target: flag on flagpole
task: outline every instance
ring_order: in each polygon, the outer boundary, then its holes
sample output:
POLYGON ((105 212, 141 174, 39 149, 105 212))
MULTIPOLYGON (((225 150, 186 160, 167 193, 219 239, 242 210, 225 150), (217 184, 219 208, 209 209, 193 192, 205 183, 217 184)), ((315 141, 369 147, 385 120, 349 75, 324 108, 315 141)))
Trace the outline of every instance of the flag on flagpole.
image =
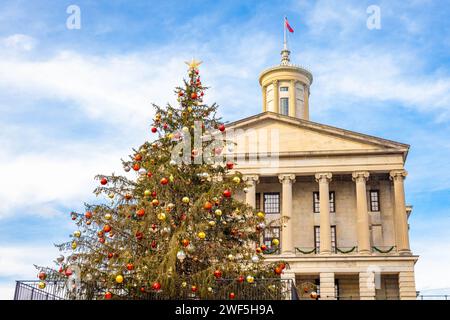
POLYGON ((285 25, 287 29, 288 29, 291 34, 292 32, 293 34, 294 30, 290 25, 286 17, 285 18, 285 25))

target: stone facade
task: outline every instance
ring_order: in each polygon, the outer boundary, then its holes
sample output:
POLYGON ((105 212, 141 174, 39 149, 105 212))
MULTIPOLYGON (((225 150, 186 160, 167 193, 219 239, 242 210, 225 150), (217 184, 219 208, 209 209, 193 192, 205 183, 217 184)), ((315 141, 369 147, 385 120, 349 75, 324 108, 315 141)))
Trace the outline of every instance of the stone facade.
MULTIPOLYGON (((408 218, 412 208, 405 204, 404 183, 407 173, 404 167, 409 148, 408 145, 321 124, 310 121, 308 98, 312 77, 311 73, 300 67, 284 64, 264 71, 259 78, 263 95, 263 113, 231 123, 227 130, 238 146, 235 150, 228 150, 228 156, 232 156, 248 187, 246 192, 236 196, 265 212, 268 228, 279 230, 279 248, 271 248, 266 254, 266 261, 277 261, 281 259, 289 263, 282 277, 292 279, 301 291, 301 297, 307 299, 315 298, 315 294, 306 294, 305 284, 317 291, 319 299, 416 299, 414 267, 418 257, 410 251, 408 218), (289 110, 280 110, 281 98, 289 98, 289 110), (284 84, 284 90, 280 91, 280 84, 284 84)), ((270 245, 271 237, 265 236, 261 240, 270 245)))

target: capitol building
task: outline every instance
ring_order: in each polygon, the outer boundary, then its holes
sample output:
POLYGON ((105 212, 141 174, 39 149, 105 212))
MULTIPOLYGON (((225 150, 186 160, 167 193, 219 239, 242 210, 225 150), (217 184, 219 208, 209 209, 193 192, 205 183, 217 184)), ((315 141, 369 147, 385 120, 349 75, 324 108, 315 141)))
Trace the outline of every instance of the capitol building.
POLYGON ((301 299, 310 299, 310 288, 314 288, 320 299, 416 299, 414 266, 418 259, 410 250, 408 220, 413 208, 405 202, 404 182, 407 175, 405 168, 409 145, 402 143, 330 126, 312 121, 309 112, 310 89, 313 83, 313 74, 306 69, 291 63, 289 50, 285 46, 281 53, 281 64, 262 71, 259 78, 262 94, 262 113, 230 123, 227 130, 233 130, 240 142, 235 150, 229 150, 238 160, 235 169, 242 173, 248 187, 239 197, 258 210, 265 212, 268 222, 262 240, 268 248, 265 252, 266 261, 285 260, 289 266, 283 274, 284 278, 294 280, 301 299), (279 239, 279 246, 273 246, 273 239, 279 239))

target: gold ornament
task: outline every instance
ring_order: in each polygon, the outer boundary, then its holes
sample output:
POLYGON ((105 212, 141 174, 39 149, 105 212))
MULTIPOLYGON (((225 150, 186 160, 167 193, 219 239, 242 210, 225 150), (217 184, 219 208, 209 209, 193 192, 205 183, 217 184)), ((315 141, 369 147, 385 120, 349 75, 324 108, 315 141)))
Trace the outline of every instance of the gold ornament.
POLYGON ((239 184, 241 181, 241 179, 237 176, 236 175, 233 179, 233 182, 237 184, 239 184))
POLYGON ((222 215, 222 211, 220 209, 216 209, 218 210, 215 210, 215 215, 220 217, 222 215))
POLYGON ((206 236, 205 232, 202 231, 198 233, 198 237, 203 240, 203 238, 204 240, 206 236))
POLYGON ((209 220, 209 224, 212 228, 213 227, 216 225, 216 222, 212 220, 210 222, 209 220))
POLYGON ((39 282, 38 286, 40 289, 44 289, 46 287, 46 283, 41 281, 42 282, 39 282))
POLYGON ((74 236, 75 237, 79 238, 81 235, 81 233, 78 229, 76 232, 75 230, 73 234, 74 236))
POLYGON ((77 248, 77 244, 74 240, 71 245, 72 249, 75 250, 77 248))
POLYGON ((188 284, 184 281, 185 282, 181 282, 183 283, 181 284, 184 289, 187 285, 188 284))
POLYGON ((104 217, 106 220, 111 220, 112 216, 110 213, 106 213, 104 217))
POLYGON ((166 219, 166 215, 163 211, 162 213, 159 213, 157 217, 160 221, 164 221, 166 219))
POLYGON ((253 283, 254 281, 254 277, 250 275, 246 277, 246 279, 248 283, 253 283))
POLYGON ((115 280, 116 280, 117 283, 122 283, 124 279, 122 275, 117 275, 115 280))
POLYGON ((272 240, 272 244, 275 246, 278 246, 279 244, 279 240, 275 238, 275 239, 272 240))
POLYGON ((188 106, 190 107, 187 108, 188 112, 192 112, 193 108, 192 110, 192 107, 188 106))
POLYGON ((187 202, 188 204, 190 200, 189 197, 183 197, 182 200, 182 202, 187 204, 187 202))
POLYGON ((144 191, 144 196, 148 197, 151 196, 151 191, 147 189, 144 191))
POLYGON ((265 218, 265 213, 261 212, 258 212, 257 215, 258 218, 263 219, 265 218))
POLYGON ((114 193, 112 192, 111 191, 108 195, 108 197, 112 199, 113 197, 114 199, 114 193))

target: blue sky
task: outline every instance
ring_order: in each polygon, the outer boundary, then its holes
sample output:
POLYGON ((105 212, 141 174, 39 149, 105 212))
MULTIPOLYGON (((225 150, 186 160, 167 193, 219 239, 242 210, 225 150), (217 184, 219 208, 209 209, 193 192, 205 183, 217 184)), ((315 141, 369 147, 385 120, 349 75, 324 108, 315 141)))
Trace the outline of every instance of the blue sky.
POLYGON ((206 99, 218 102, 225 120, 234 120, 261 112, 261 96, 257 78, 264 68, 278 63, 282 40, 282 16, 287 15, 296 32, 289 38, 293 62, 308 67, 315 77, 311 90, 310 115, 314 121, 411 144, 407 165, 409 175, 406 181, 407 201, 415 206, 410 220, 412 249, 422 257, 416 266, 417 288, 423 290, 450 287, 450 277, 447 271, 450 261, 450 141, 450 20, 450 8, 445 1, 279 1, 132 1, 8 1, 0 0, 0 218, 0 298, 12 298, 13 280, 35 278, 33 263, 49 264, 57 253, 51 243, 64 241, 73 230, 69 215, 70 210, 82 210, 84 201, 93 201, 94 175, 100 173, 121 172, 120 158, 129 154, 131 148, 148 139, 148 125, 153 113, 150 102, 161 104, 174 101, 173 88, 180 84, 185 71, 184 61, 194 56, 203 60, 202 71, 203 82, 211 86, 206 99), (366 27, 367 7, 373 4, 381 8, 381 30, 370 30, 366 27), (81 30, 66 29, 67 7, 74 4, 81 8, 81 30))

